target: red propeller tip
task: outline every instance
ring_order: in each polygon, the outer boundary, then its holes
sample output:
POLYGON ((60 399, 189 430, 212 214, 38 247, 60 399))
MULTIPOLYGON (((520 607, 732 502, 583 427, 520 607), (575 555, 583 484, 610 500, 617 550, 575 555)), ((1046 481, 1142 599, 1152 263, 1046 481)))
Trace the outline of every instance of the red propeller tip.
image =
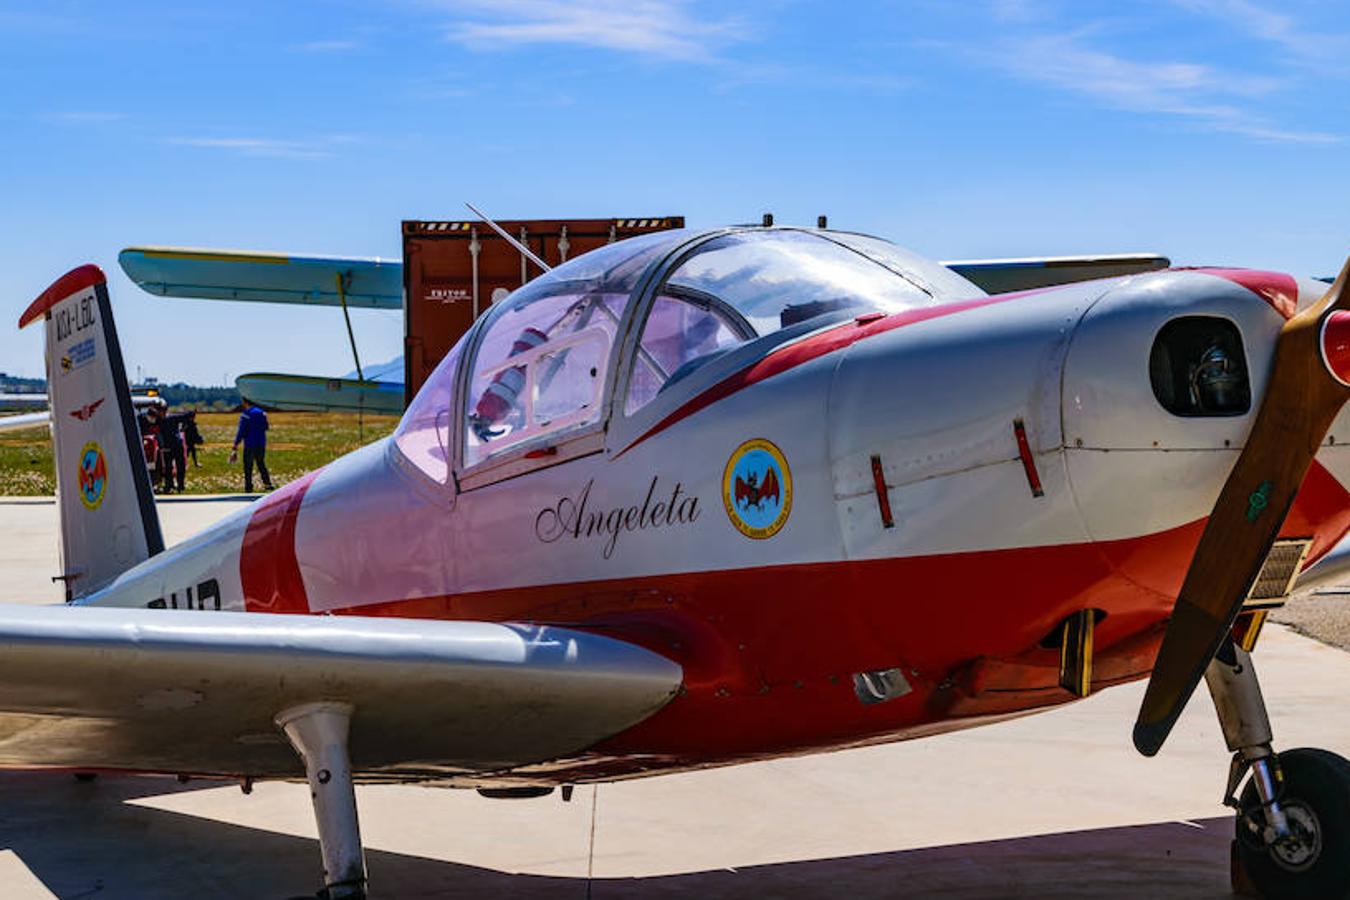
POLYGON ((1343 385, 1350 386, 1350 311, 1340 310, 1332 313, 1325 319, 1322 325, 1320 343, 1323 362, 1332 376, 1343 385))

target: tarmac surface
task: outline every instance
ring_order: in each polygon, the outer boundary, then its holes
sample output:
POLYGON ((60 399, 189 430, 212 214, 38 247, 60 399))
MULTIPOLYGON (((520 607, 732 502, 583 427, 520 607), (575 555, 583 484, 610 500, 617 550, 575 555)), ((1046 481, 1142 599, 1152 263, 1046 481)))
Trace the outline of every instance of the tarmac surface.
MULTIPOLYGON (((489 800, 467 791, 398 786, 357 788, 374 897, 638 898, 663 897, 1227 898, 1231 818, 1219 802, 1228 760, 1211 706, 1201 690, 1159 758, 1143 759, 1132 748, 1128 734, 1144 688, 1141 683, 1110 690, 1069 707, 980 729, 907 743, 578 789, 571 799, 489 800)), ((305 785, 262 783, 247 797, 235 786, 158 777, 109 777, 85 784, 67 774, 0 772, 0 898, 279 898, 311 894, 318 887, 319 853, 305 785)), ((1256 654, 1280 749, 1316 745, 1350 757, 1350 654, 1271 624, 1256 654)), ((0 498, 0 602, 56 602, 56 507, 46 499, 0 498)), ((181 498, 159 504, 168 542, 178 541, 238 507, 242 500, 181 498)))
POLYGON ((1298 633, 1320 640, 1346 650, 1350 650, 1350 586, 1326 586, 1311 590, 1296 592, 1283 608, 1273 611, 1271 620, 1288 626, 1298 633))

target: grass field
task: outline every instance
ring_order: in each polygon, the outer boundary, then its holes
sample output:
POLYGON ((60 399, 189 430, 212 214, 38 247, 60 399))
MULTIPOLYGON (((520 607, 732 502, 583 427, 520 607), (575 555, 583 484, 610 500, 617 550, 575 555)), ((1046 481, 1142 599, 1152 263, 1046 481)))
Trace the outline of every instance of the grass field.
MULTIPOLYGON (((362 445, 357 416, 349 414, 299 413, 270 413, 267 463, 277 487, 362 445)), ((52 448, 47 428, 43 427, 0 435, 0 495, 52 495, 55 490, 52 448)), ((227 463, 238 420, 236 413, 201 413, 197 416, 200 431, 207 443, 198 450, 199 469, 188 460, 186 490, 187 494, 228 493, 243 491, 242 465, 227 463)), ((364 416, 364 444, 391 433, 398 421, 395 416, 364 416)), ((255 488, 261 485, 255 474, 255 488)))

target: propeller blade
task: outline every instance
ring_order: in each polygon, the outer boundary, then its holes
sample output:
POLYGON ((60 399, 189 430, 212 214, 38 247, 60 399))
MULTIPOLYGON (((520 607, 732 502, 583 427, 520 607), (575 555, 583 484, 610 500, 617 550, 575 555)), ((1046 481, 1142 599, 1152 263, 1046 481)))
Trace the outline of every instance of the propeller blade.
POLYGON ((1148 757, 1158 752, 1236 618, 1280 530, 1305 475, 1332 422, 1350 395, 1350 289, 1349 259, 1333 286, 1317 303, 1288 320, 1280 332, 1264 397, 1249 437, 1214 506, 1183 583, 1150 678, 1133 733, 1134 745, 1148 757))

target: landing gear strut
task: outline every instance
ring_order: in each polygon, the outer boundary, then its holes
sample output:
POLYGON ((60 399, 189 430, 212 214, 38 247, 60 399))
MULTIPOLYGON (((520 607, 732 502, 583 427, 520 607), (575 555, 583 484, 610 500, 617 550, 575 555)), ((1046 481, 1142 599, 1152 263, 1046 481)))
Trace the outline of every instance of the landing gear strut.
POLYGON ((347 741, 352 706, 340 703, 312 703, 290 708, 278 715, 275 720, 304 761, 319 833, 324 872, 325 888, 321 895, 328 900, 362 900, 366 897, 366 867, 361 841, 347 741))
POLYGON ((1228 748, 1233 754, 1224 802, 1237 811, 1232 878, 1235 892, 1254 892, 1270 900, 1327 898, 1350 899, 1350 761, 1323 750, 1299 749, 1276 754, 1272 747, 1273 734, 1250 654, 1227 640, 1208 667, 1205 676, 1228 748), (1251 777, 1239 796, 1238 789, 1249 773, 1251 777))

